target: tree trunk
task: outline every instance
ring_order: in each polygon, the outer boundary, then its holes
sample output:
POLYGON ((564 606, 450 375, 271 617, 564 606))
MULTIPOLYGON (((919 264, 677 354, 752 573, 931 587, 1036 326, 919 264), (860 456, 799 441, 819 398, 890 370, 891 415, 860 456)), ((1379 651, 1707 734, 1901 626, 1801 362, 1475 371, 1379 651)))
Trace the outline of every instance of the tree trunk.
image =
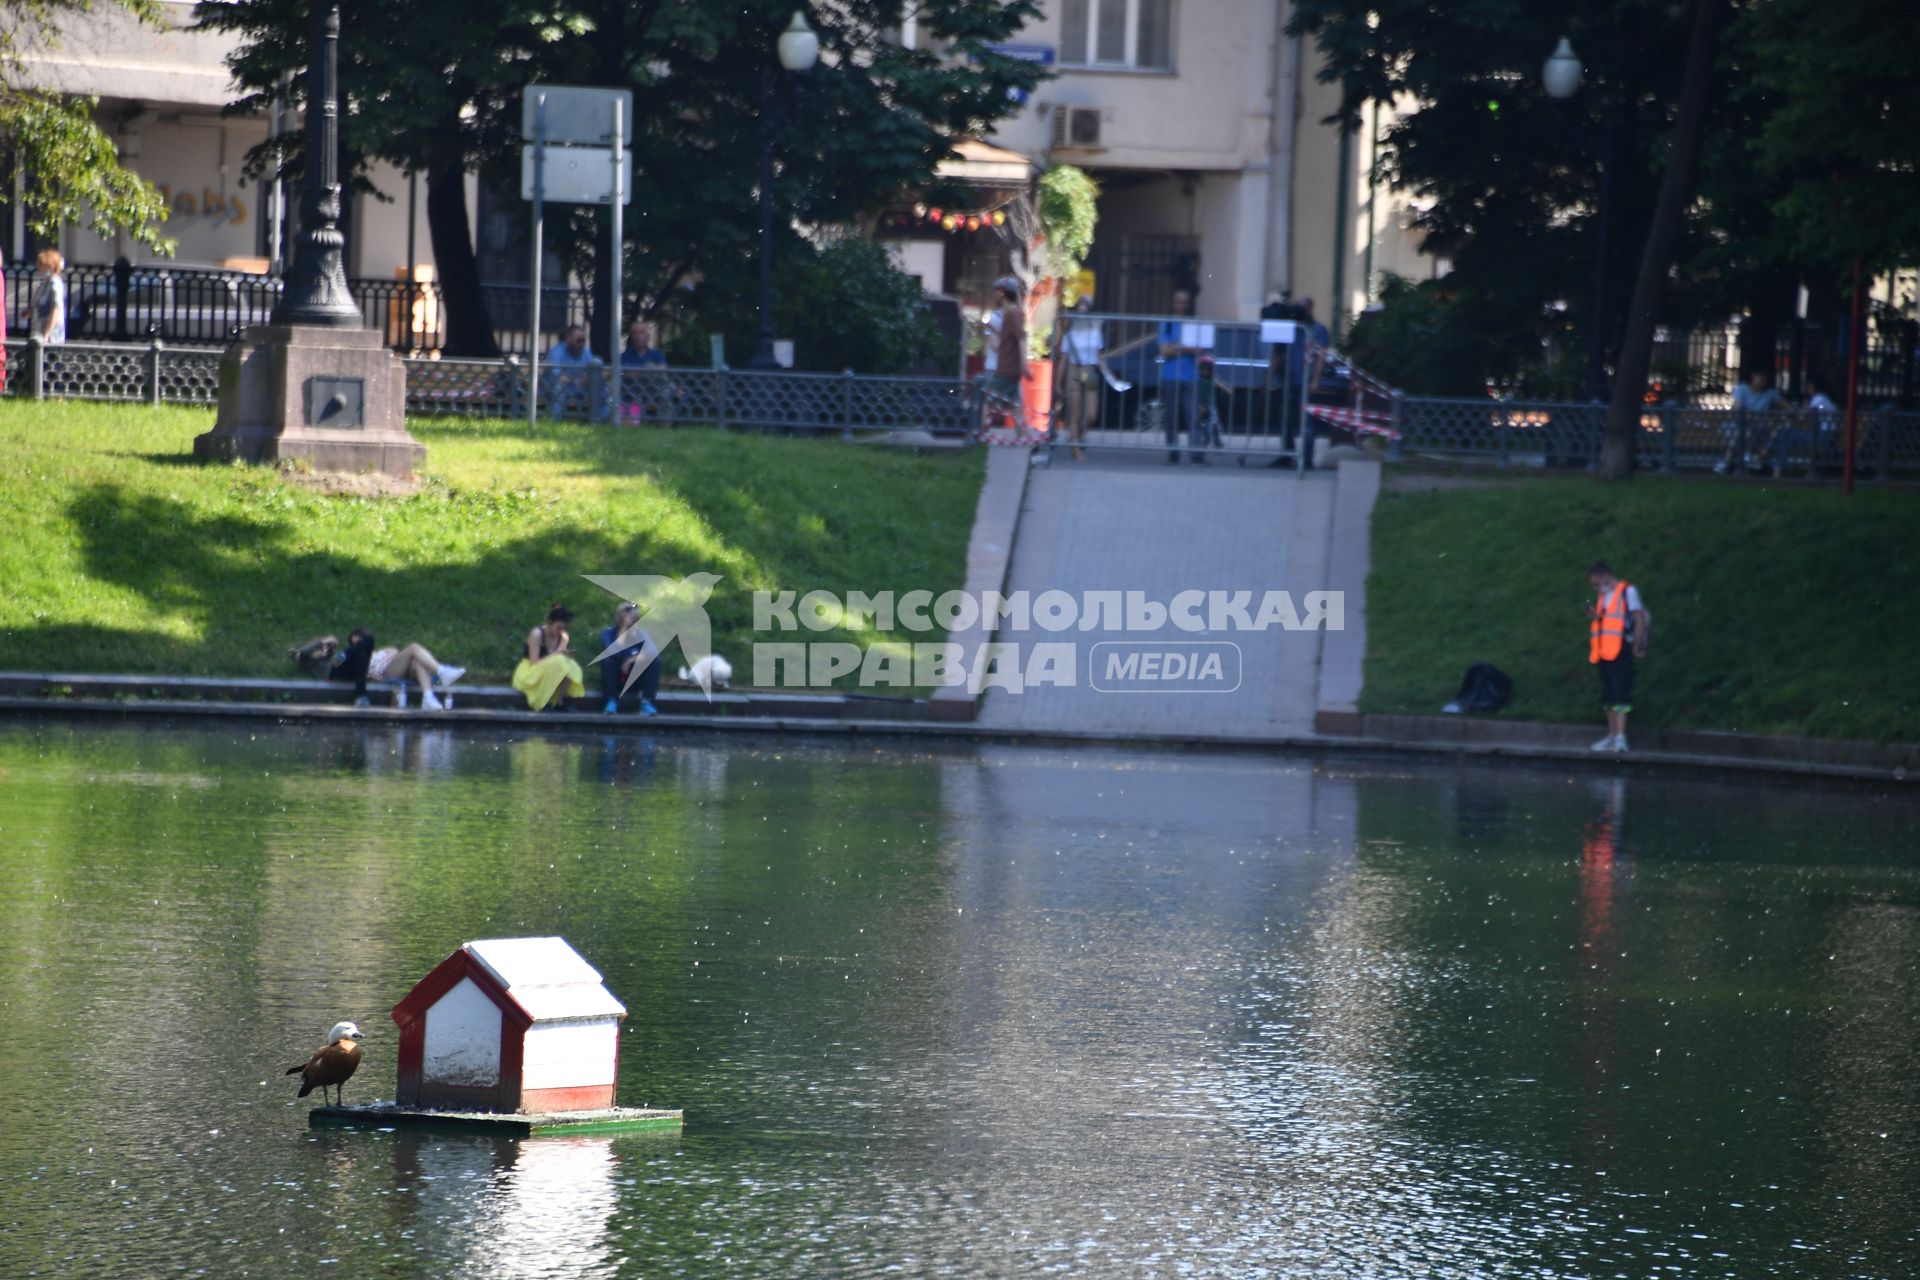
POLYGON ((464 169, 458 162, 441 164, 427 174, 427 212, 429 231, 447 324, 444 354, 455 357, 490 358, 500 355, 486 307, 468 223, 464 169))
POLYGON ((1686 206, 1692 194, 1696 164, 1709 103, 1713 65, 1718 35, 1728 10, 1730 0, 1695 0, 1696 9, 1671 147, 1641 259, 1620 352, 1599 465, 1599 478, 1608 481, 1628 480, 1632 475, 1645 387, 1650 364, 1656 317, 1662 302, 1665 283, 1684 224, 1686 206))

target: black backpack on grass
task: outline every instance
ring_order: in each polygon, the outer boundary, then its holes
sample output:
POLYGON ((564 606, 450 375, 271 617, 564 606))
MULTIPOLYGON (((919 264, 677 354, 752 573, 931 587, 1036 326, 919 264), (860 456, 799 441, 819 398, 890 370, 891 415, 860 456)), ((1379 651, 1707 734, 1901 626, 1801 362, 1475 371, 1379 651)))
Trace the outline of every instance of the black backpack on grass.
POLYGON ((1476 662, 1467 669, 1454 702, 1445 709, 1450 712, 1496 712, 1506 705, 1512 696, 1513 688, 1512 679, 1488 662, 1476 662))

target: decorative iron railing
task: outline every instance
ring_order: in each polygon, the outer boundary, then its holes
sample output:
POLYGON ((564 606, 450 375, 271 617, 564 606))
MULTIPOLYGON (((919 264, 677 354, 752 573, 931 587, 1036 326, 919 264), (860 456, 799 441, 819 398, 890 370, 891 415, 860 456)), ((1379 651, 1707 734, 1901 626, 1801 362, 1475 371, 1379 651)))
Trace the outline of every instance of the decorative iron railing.
MULTIPOLYGON (((154 338, 181 345, 220 345, 239 337, 246 327, 267 322, 280 298, 282 283, 278 277, 240 271, 158 265, 129 267, 71 264, 65 269, 68 340, 84 342, 145 343, 154 338)), ((438 283, 356 277, 348 282, 366 326, 382 333, 385 344, 403 355, 439 352, 447 337, 447 309, 438 283)), ((496 345, 505 353, 526 353, 530 290, 524 285, 482 284, 481 298, 496 345)), ((33 294, 45 278, 26 262, 7 267, 3 303, 10 333, 28 333, 33 294)), ((591 305, 585 289, 549 287, 542 294, 544 341, 550 341, 570 325, 587 322, 591 305)))
MULTIPOLYGON (((1842 415, 1835 411, 1789 410, 1753 413, 1731 409, 1663 404, 1646 406, 1641 416, 1636 452, 1636 469, 1666 473, 1708 470, 1778 472, 1785 475, 1825 475, 1843 467, 1844 433, 1842 415)), ((1399 434, 1395 454, 1467 456, 1503 465, 1593 469, 1599 456, 1608 409, 1606 405, 1395 396, 1390 419, 1399 434)), ((1861 411, 1856 422, 1855 465, 1864 473, 1882 477, 1920 472, 1920 413, 1885 405, 1861 411)))
MULTIPOLYGON (((879 430, 916 430, 948 438, 978 433, 984 409, 979 387, 956 379, 684 368, 556 368, 541 366, 541 416, 633 425, 653 423, 848 435, 879 430)), ((1600 404, 1394 396, 1388 402, 1383 429, 1395 456, 1466 457, 1505 466, 1592 469, 1599 455, 1607 410, 1600 404)), ((1647 472, 1778 470, 1787 475, 1828 475, 1842 467, 1843 429, 1839 412, 1800 410, 1753 413, 1691 406, 1651 405, 1642 413, 1636 465, 1647 472)), ((4 395, 212 406, 218 399, 221 348, 93 343, 48 344, 15 338, 5 342, 4 395)), ((517 356, 494 361, 407 358, 407 407, 412 414, 524 419, 528 416, 528 365, 517 356)), ((1920 474, 1920 413, 1879 405, 1858 416, 1854 462, 1861 474, 1882 478, 1920 474)), ((1090 431, 1085 445, 1164 447, 1160 433, 1143 420, 1130 430, 1090 431)), ((1230 450, 1269 438, 1268 424, 1225 420, 1217 449, 1230 450)), ((1348 431, 1335 421, 1320 430, 1348 431)))
MULTIPOLYGON (((981 418, 978 398, 967 384, 954 379, 669 368, 621 369, 617 387, 612 368, 541 369, 541 417, 613 422, 631 425, 648 422, 777 430, 808 433, 913 429, 946 436, 968 435, 981 418)), ((5 343, 5 395, 17 398, 62 398, 198 405, 217 403, 222 348, 174 347, 154 340, 142 345, 91 343, 48 344, 15 338, 5 343)), ((488 361, 419 358, 405 358, 409 414, 524 419, 528 411, 528 364, 517 357, 488 361)))

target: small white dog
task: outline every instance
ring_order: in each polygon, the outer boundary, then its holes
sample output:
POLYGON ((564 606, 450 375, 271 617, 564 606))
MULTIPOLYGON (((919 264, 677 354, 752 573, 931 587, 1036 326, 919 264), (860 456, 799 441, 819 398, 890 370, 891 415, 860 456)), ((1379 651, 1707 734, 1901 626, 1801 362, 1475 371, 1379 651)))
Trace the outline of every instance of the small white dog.
POLYGON ((677 674, 681 681, 696 684, 709 694, 716 688, 725 689, 729 687, 732 671, 731 664, 723 657, 717 654, 711 654, 694 663, 691 668, 682 666, 677 674))

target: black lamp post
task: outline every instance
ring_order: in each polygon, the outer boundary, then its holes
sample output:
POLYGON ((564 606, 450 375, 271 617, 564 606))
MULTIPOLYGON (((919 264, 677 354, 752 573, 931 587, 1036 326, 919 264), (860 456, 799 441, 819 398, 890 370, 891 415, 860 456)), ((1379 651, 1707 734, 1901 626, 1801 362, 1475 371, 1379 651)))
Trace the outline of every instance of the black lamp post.
POLYGON ((345 240, 340 231, 341 200, 338 170, 337 48, 340 26, 338 0, 309 0, 309 61, 304 135, 305 165, 301 230, 296 243, 295 256, 282 297, 270 319, 275 324, 362 328, 362 315, 351 294, 341 258, 345 240))
MULTIPOLYGON (((760 235, 760 292, 756 347, 748 367, 765 370, 779 367, 774 354, 774 335, 772 306, 773 228, 772 186, 776 99, 771 68, 765 68, 762 75, 761 148, 759 191, 760 235)), ((811 70, 818 59, 819 39, 806 23, 803 11, 797 11, 776 44, 780 65, 788 74, 803 74, 811 70)))
MULTIPOLYGON (((1585 396, 1588 400, 1602 401, 1608 398, 1605 364, 1605 326, 1604 319, 1608 240, 1613 185, 1611 116, 1609 113, 1597 159, 1600 175, 1600 190, 1596 218, 1594 269, 1585 396)), ((1580 90, 1584 67, 1564 36, 1543 66, 1542 84, 1549 97, 1559 100, 1571 99, 1580 90)))

